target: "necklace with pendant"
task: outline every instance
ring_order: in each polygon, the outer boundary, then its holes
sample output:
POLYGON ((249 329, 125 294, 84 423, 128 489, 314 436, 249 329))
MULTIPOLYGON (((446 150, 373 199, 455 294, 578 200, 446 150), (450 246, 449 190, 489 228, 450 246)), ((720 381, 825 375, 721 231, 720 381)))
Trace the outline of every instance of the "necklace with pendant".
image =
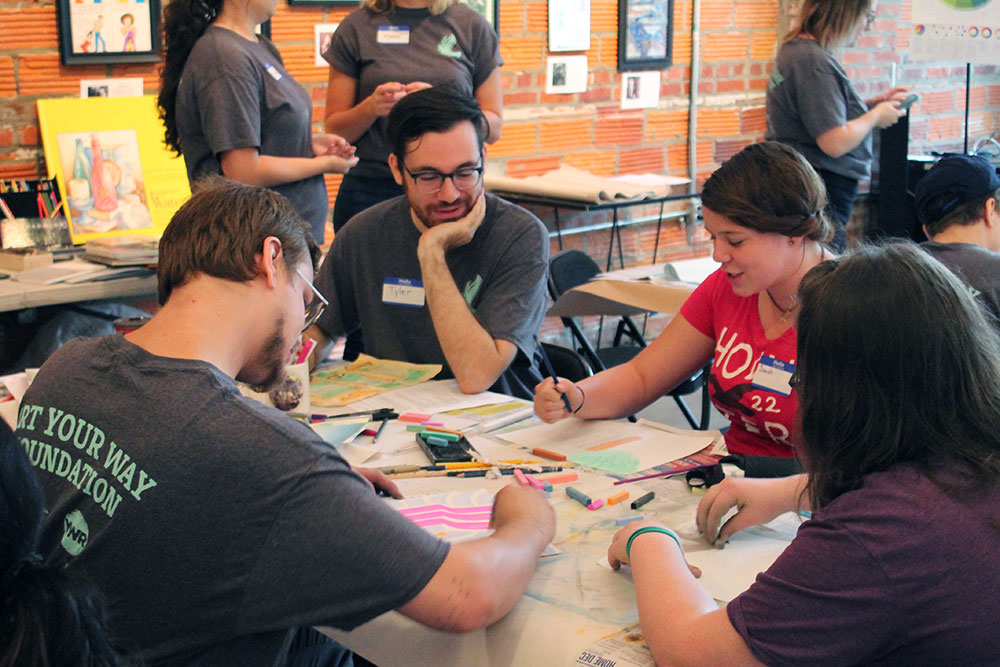
POLYGON ((781 314, 778 320, 778 322, 782 324, 787 323, 792 313, 798 305, 796 301, 787 309, 781 307, 767 288, 765 291, 773 304, 781 314))

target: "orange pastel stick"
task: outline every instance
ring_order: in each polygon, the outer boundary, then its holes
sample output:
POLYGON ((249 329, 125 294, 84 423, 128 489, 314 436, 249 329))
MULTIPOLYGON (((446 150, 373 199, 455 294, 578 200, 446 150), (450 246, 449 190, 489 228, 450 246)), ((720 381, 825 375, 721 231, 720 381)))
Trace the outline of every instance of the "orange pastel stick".
POLYGON ((534 455, 539 456, 552 460, 560 461, 564 461, 568 458, 565 455, 555 452, 541 448, 535 448, 531 451, 534 455))
POLYGON ((558 474, 546 477, 538 477, 542 481, 551 484, 556 484, 576 481, 578 477, 577 473, 573 472, 558 474))
POLYGON ((623 491, 612 496, 607 499, 607 505, 613 505, 628 499, 630 495, 628 491, 623 491))

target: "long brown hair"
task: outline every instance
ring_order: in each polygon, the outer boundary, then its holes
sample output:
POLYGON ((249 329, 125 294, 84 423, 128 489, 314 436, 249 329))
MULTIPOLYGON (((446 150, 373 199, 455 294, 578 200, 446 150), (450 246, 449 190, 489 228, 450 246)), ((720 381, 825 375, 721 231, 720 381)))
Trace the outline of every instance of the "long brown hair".
POLYGON ((186 62, 196 42, 205 32, 221 10, 224 0, 170 0, 164 10, 164 64, 160 78, 160 92, 158 98, 159 115, 165 126, 165 145, 179 155, 182 153, 175 111, 178 90, 182 73, 186 62))
POLYGON ((1000 485, 1000 341, 969 292, 950 271, 913 244, 893 244, 882 247, 863 247, 838 260, 823 261, 804 276, 799 289, 798 348, 797 371, 801 444, 813 508, 822 507, 843 493, 858 488, 865 476, 903 463, 917 467, 947 493, 961 500, 978 491, 988 492, 1000 485))

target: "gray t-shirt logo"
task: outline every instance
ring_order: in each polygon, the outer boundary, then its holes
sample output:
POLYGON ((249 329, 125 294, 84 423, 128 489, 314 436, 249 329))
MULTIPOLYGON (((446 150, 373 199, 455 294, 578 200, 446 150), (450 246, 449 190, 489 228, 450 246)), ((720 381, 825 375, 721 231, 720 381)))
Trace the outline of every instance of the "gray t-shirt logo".
POLYGON ((442 38, 437 47, 439 53, 444 56, 454 58, 461 58, 463 55, 457 44, 457 39, 454 34, 448 34, 442 38))
POLYGON ((64 533, 61 542, 62 547, 72 556, 79 555, 88 542, 89 536, 89 527, 82 513, 78 510, 75 510, 66 515, 64 522, 64 533))
POLYGON ((475 277, 467 282, 463 290, 463 297, 469 308, 475 314, 475 309, 472 305, 472 303, 481 288, 483 281, 482 275, 477 274, 475 277))

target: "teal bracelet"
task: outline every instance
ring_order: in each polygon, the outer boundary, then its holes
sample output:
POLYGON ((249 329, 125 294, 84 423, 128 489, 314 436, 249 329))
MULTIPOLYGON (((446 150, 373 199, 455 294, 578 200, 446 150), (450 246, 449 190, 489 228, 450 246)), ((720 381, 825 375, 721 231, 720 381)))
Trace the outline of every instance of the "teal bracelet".
POLYGON ((640 535, 653 532, 667 535, 673 539, 677 544, 678 547, 683 554, 683 547, 682 547, 678 537, 674 532, 666 528, 657 526, 646 526, 636 530, 629 538, 626 544, 626 557, 631 563, 630 553, 630 549, 634 540, 640 535))

